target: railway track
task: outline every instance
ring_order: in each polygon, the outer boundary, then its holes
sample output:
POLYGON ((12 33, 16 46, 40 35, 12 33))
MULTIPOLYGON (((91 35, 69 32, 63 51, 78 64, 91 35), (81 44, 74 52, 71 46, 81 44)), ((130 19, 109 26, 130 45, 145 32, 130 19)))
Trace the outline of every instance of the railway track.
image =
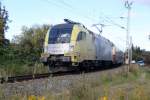
MULTIPOLYGON (((83 73, 83 71, 59 71, 61 72, 49 73, 38 74, 24 75, 17 76, 7 77, 2 77, 0 78, 0 82, 1 84, 5 83, 9 83, 20 82, 25 81, 38 79, 50 77, 50 76, 53 77, 61 76, 68 75, 72 75, 79 74, 83 73)), ((84 74, 85 73, 89 73, 98 71, 102 71, 107 70, 105 69, 97 69, 99 70, 95 69, 97 70, 84 71, 84 74)), ((118 69, 118 67, 114 67, 114 68, 106 69, 108 70, 111 70, 118 69)))
POLYGON ((48 73, 44 73, 46 74, 39 74, 29 75, 15 76, 9 77, 3 78, 5 77, 0 78, 0 82, 1 84, 5 83, 9 83, 20 82, 26 80, 38 79, 43 78, 50 76, 50 74, 48 73))
POLYGON ((77 71, 68 71, 66 72, 62 72, 48 73, 38 74, 24 75, 16 76, 8 77, 4 77, 6 78, 2 77, 0 78, 0 82, 1 84, 6 83, 10 83, 19 82, 31 80, 37 79, 51 77, 49 76, 53 77, 66 75, 70 75, 71 73, 71 75, 75 74, 79 74, 81 72, 77 71))

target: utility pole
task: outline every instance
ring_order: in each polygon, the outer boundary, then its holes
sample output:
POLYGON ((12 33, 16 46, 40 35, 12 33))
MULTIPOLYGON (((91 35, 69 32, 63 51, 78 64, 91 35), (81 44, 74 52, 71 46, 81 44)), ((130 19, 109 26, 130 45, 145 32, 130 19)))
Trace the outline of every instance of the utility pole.
POLYGON ((132 36, 130 36, 130 62, 132 62, 132 36))
POLYGON ((129 3, 129 1, 125 1, 125 9, 126 7, 128 11, 127 15, 127 19, 126 32, 126 43, 127 57, 127 64, 130 64, 129 57, 130 59, 130 54, 129 56, 130 52, 129 54, 130 49, 129 51, 130 47, 129 42, 130 28, 130 14, 131 10, 132 2, 129 3))
POLYGON ((131 55, 130 50, 130 48, 131 50, 129 41, 130 29, 130 17, 131 7, 133 3, 134 2, 129 2, 128 0, 126 1, 125 2, 125 8, 128 10, 127 15, 127 19, 126 32, 126 56, 125 60, 127 61, 125 61, 127 65, 127 73, 129 73, 129 69, 131 61, 129 60, 131 59, 130 56, 131 55))

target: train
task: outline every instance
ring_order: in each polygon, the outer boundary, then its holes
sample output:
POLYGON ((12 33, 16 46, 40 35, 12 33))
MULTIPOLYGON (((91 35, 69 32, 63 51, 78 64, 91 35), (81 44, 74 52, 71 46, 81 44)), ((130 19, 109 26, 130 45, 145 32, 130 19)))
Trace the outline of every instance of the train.
POLYGON ((82 24, 81 23, 72 21, 68 19, 64 19, 65 23, 55 25, 49 28, 49 29, 46 35, 44 45, 44 49, 41 55, 41 60, 44 65, 48 65, 50 70, 52 70, 61 66, 64 66, 68 68, 72 68, 70 67, 82 69, 83 68, 99 67, 103 67, 103 65, 107 65, 110 66, 116 64, 122 64, 124 61, 124 53, 115 46, 112 42, 101 35, 97 34, 96 34, 88 29, 82 24))

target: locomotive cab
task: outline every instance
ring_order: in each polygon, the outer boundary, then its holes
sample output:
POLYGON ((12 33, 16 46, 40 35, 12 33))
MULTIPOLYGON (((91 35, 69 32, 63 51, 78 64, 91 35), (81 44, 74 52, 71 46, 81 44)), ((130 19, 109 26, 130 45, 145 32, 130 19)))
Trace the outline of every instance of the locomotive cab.
POLYGON ((71 38, 73 26, 73 24, 60 24, 55 26, 54 26, 48 31, 45 39, 44 48, 44 53, 40 56, 42 56, 41 59, 44 64, 49 64, 50 66, 63 65, 61 64, 70 65, 71 63, 71 56, 69 55, 65 55, 68 54, 71 52, 72 52, 73 46, 71 44, 71 38))

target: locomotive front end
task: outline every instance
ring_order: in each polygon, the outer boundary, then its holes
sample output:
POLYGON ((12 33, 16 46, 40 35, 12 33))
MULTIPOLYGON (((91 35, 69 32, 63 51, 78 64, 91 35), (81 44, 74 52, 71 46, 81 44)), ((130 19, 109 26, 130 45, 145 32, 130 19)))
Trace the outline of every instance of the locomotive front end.
POLYGON ((59 65, 59 66, 62 65, 68 66, 72 64, 71 61, 71 53, 73 50, 73 44, 72 46, 70 42, 71 40, 71 36, 73 28, 73 24, 58 24, 60 25, 53 26, 48 32, 45 39, 44 49, 44 53, 41 56, 41 60, 44 64, 48 64, 51 68, 52 67, 59 65))

